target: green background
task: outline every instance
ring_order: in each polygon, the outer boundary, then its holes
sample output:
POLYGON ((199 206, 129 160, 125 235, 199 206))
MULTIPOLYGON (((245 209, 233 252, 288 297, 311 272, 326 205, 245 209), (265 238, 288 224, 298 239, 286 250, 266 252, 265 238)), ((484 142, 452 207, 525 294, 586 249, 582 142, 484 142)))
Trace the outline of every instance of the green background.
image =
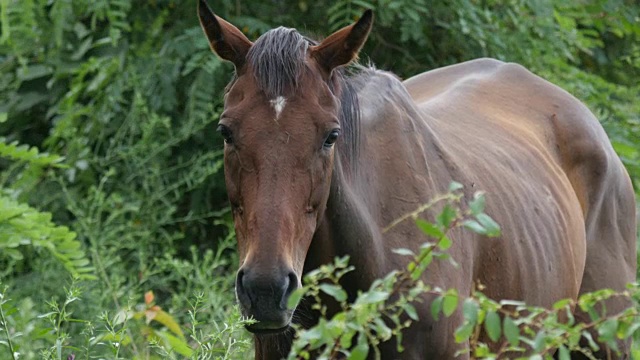
MULTIPOLYGON (((0 0, 0 276, 4 293, 5 328, 22 359, 103 356, 107 358, 166 358, 166 344, 182 335, 171 326, 179 325, 187 342, 201 352, 229 358, 243 358, 248 341, 234 308, 233 279, 237 264, 231 222, 222 175, 222 140, 215 132, 225 86, 232 76, 233 67, 212 55, 196 18, 196 1, 62 0, 0 0), (125 312, 146 315, 154 303, 164 310, 171 320, 156 320, 147 325, 143 318, 121 321, 125 312), (143 300, 147 290, 156 294, 152 302, 143 300), (158 334, 158 345, 151 341, 150 332, 158 334)), ((367 7, 375 11, 374 28, 359 60, 406 77, 426 70, 484 56, 519 63, 567 90, 586 103, 602 123, 632 177, 637 193, 640 185, 640 5, 634 0, 462 0, 296 1, 281 0, 259 1, 209 1, 212 9, 254 39, 267 30, 282 25, 296 28, 310 37, 326 35, 355 20, 367 7)), ((7 345, 0 344, 0 359, 11 358, 7 345)))

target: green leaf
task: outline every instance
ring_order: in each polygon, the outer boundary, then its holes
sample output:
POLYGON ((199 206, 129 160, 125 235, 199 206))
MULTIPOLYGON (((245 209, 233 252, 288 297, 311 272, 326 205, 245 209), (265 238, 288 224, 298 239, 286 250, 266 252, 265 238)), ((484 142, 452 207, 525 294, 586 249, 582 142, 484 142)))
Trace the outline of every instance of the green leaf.
POLYGON ((501 231, 500 227, 491 217, 484 213, 482 213, 478 215, 477 214, 476 218, 479 222, 486 230, 486 235, 490 237, 495 237, 500 235, 501 231))
POLYGON ((340 337, 340 345, 341 347, 346 349, 351 348, 353 338, 355 334, 355 332, 351 331, 345 331, 340 337))
POLYGON ((456 309, 457 307, 459 298, 456 290, 455 289, 451 289, 444 295, 443 300, 443 312, 447 317, 451 316, 456 309))
POLYGON ((454 192, 463 188, 464 187, 461 183, 454 181, 452 181, 449 186, 448 189, 449 192, 454 192))
POLYGON ((377 303, 383 301, 385 301, 389 296, 389 292, 377 291, 372 290, 367 292, 360 294, 356 302, 360 304, 368 304, 377 303))
POLYGON ((408 303, 407 303, 403 305, 403 308, 405 312, 412 320, 417 321, 419 320, 417 312, 415 308, 412 304, 408 303))
POLYGON ((377 317, 373 319, 374 328, 377 336, 382 340, 388 340, 392 335, 392 331, 381 317, 377 317))
POLYGON ((546 339, 547 335, 546 331, 542 328, 536 335, 533 342, 533 350, 536 352, 541 352, 544 348, 546 344, 546 339))
POLYGON ((474 354, 474 359, 482 359, 489 358, 493 359, 493 357, 490 357, 491 353, 491 352, 487 344, 481 343, 479 343, 475 349, 474 354))
POLYGON ((65 167, 60 162, 64 159, 59 156, 39 152, 38 147, 30 147, 26 145, 19 145, 17 142, 7 143, 5 138, 0 137, 0 157, 11 159, 11 160, 24 162, 37 167, 53 166, 56 167, 65 167))
POLYGON ((461 343, 469 339, 474 329, 474 325, 468 322, 464 322, 461 326, 457 328, 454 335, 455 337, 455 341, 459 343, 461 343))
POLYGON ((296 308, 299 302, 302 298, 308 289, 306 287, 302 287, 293 291, 290 295, 287 301, 287 309, 292 310, 296 308))
POLYGON ((399 248, 397 249, 393 249, 392 252, 400 255, 407 256, 414 256, 415 258, 415 253, 409 249, 403 248, 399 248))
POLYGON ((558 360, 571 360, 570 352, 569 351, 564 345, 560 345, 560 346, 558 349, 558 360))
POLYGON ((430 307, 431 313, 431 314, 434 320, 439 320, 439 314, 442 309, 443 297, 441 296, 437 296, 432 302, 430 307))
POLYGON ((620 326, 617 333, 619 338, 625 339, 632 336, 634 334, 635 334, 638 329, 640 329, 640 322, 634 322, 630 323, 620 323, 627 325, 624 327, 620 326))
POLYGON ((556 310, 564 309, 566 307, 571 304, 571 299, 562 299, 553 304, 553 309, 556 310))
POLYGON ((464 227, 470 230, 475 233, 482 235, 486 235, 487 231, 481 224, 474 220, 468 219, 470 220, 466 220, 462 223, 464 227))
POLYGON ((521 307, 526 306, 526 303, 522 301, 514 300, 501 300, 499 303, 500 305, 505 306, 512 306, 517 308, 521 307))
POLYGON ((456 219, 458 215, 457 211, 451 206, 448 204, 446 204, 443 209, 441 213, 438 215, 437 220, 438 224, 443 228, 446 229, 450 228, 451 225, 454 219, 456 219))
POLYGON ((185 340, 181 337, 177 337, 163 331, 156 331, 155 334, 159 336, 165 340, 168 344, 170 349, 174 351, 183 356, 188 357, 192 356, 193 351, 185 340))
POLYGON ((490 339, 495 342, 500 338, 501 334, 501 320, 499 315, 494 311, 488 311, 486 315, 484 325, 485 325, 485 329, 490 339))
POLYGON ((476 216, 482 213, 484 210, 486 202, 485 200, 485 196, 484 192, 476 192, 474 195, 474 199, 469 203, 469 207, 473 215, 476 216))
POLYGON ((366 360, 369 350, 369 345, 365 335, 361 332, 358 338, 358 343, 354 349, 352 350, 347 358, 349 360, 366 360))
POLYGON ((554 11, 554 16, 558 24, 562 29, 570 31, 574 31, 576 28, 576 22, 574 18, 573 17, 561 15, 559 11, 555 10, 554 11))
POLYGON ((430 237, 438 239, 444 236, 444 232, 437 226, 433 224, 422 219, 418 218, 417 220, 416 218, 416 224, 421 231, 426 235, 430 236, 430 237))
POLYGON ((347 294, 340 286, 331 284, 326 284, 324 283, 319 285, 320 290, 327 294, 331 296, 339 302, 344 302, 347 298, 347 294))
POLYGON ((450 248, 452 244, 452 243, 451 239, 446 236, 443 236, 438 243, 438 247, 443 250, 446 250, 450 248))
POLYGON ((589 346, 593 351, 597 351, 600 349, 599 346, 594 340, 590 332, 586 330, 585 329, 582 333, 582 336, 588 341, 589 345, 589 346))
POLYGON ((184 339, 184 335, 182 332, 182 330, 174 318, 168 313, 163 310, 160 310, 155 313, 153 320, 158 322, 167 327, 172 332, 177 335, 182 339, 184 339))
POLYGON ((0 194, 0 228, 10 236, 0 236, 0 251, 4 251, 15 258, 20 256, 14 252, 22 245, 27 245, 48 250, 52 256, 59 260, 70 273, 82 279, 96 279, 92 274, 93 270, 82 248, 82 243, 76 238, 76 234, 63 226, 58 226, 51 221, 51 214, 39 211, 0 194), (20 239, 17 244, 15 239, 20 239), (11 249, 5 251, 7 247, 11 249))
POLYGON ((479 304, 472 298, 468 298, 464 300, 463 309, 463 314, 466 322, 470 324, 475 327, 478 320, 479 304))
POLYGON ((509 342, 511 346, 516 347, 519 343, 519 329, 511 317, 505 317, 503 324, 503 332, 505 336, 509 342))
POLYGON ((618 326, 618 320, 614 318, 609 318, 602 323, 598 328, 598 333, 601 340, 605 341, 610 341, 615 338, 618 326))

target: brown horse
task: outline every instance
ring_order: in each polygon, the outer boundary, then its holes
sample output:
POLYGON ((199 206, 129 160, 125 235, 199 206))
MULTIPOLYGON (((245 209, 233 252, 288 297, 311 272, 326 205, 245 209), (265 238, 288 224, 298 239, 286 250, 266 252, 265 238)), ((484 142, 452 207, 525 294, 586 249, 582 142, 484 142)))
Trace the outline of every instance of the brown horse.
MULTIPOLYGON (((596 118, 579 100, 520 66, 489 59, 476 60, 424 73, 402 82, 388 72, 365 68, 349 76, 342 68, 356 57, 372 26, 372 12, 367 10, 360 20, 317 43, 300 35, 297 31, 281 27, 267 32, 253 44, 240 30, 212 13, 204 0, 199 1, 199 19, 214 52, 235 65, 235 76, 229 86, 218 128, 225 141, 225 179, 236 228, 240 263, 235 290, 243 313, 260 321, 247 328, 255 334, 257 359, 278 359, 286 356, 291 344, 290 322, 314 319, 305 309, 286 310, 288 294, 299 287, 303 273, 346 253, 357 270, 343 284, 352 297, 375 279, 403 266, 407 258, 391 253, 393 248, 416 248, 425 240, 413 224, 404 222, 383 235, 382 228, 445 190, 452 179, 465 185, 467 199, 479 188, 487 192, 486 212, 502 225, 502 236, 493 239, 456 229, 450 254, 462 265, 456 269, 446 262, 432 264, 424 278, 428 283, 469 295, 475 283, 486 284, 485 294, 495 299, 519 299, 533 305, 549 306, 561 298, 576 298, 580 293, 605 288, 621 289, 635 278, 636 260, 634 195, 629 177, 596 118)), ((436 321, 429 315, 429 297, 418 311, 421 319, 404 333, 405 352, 398 354, 394 346, 382 345, 383 359, 452 359, 457 351, 469 345, 454 342, 453 332, 463 318, 460 310, 449 318, 436 321)), ((607 303, 609 310, 622 310, 627 304, 623 301, 607 303)), ((626 357, 629 344, 621 344, 626 357)))

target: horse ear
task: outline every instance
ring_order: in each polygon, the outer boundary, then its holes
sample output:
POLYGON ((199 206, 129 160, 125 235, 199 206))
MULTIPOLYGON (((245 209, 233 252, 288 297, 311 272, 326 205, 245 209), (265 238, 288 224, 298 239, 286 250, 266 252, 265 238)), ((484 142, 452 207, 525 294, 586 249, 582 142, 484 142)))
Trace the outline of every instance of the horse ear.
POLYGON ((365 11, 358 21, 337 31, 328 37, 318 45, 311 47, 311 56, 330 73, 336 67, 347 64, 356 58, 360 49, 364 44, 371 30, 373 21, 373 13, 370 9, 365 11))
POLYGON ((200 24, 206 35, 213 51, 218 54, 221 58, 233 62, 237 70, 245 63, 247 54, 250 48, 253 44, 240 30, 228 22, 214 14, 207 4, 206 0, 199 0, 198 7, 198 13, 200 24))

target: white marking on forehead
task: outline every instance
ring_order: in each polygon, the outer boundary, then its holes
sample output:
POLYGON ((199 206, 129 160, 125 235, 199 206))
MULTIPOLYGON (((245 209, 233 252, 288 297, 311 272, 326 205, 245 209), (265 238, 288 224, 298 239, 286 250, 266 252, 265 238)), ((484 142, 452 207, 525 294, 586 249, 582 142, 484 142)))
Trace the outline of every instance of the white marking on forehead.
POLYGON ((276 120, 278 119, 286 104, 286 100, 283 96, 279 96, 274 99, 270 101, 270 102, 276 113, 276 120))

